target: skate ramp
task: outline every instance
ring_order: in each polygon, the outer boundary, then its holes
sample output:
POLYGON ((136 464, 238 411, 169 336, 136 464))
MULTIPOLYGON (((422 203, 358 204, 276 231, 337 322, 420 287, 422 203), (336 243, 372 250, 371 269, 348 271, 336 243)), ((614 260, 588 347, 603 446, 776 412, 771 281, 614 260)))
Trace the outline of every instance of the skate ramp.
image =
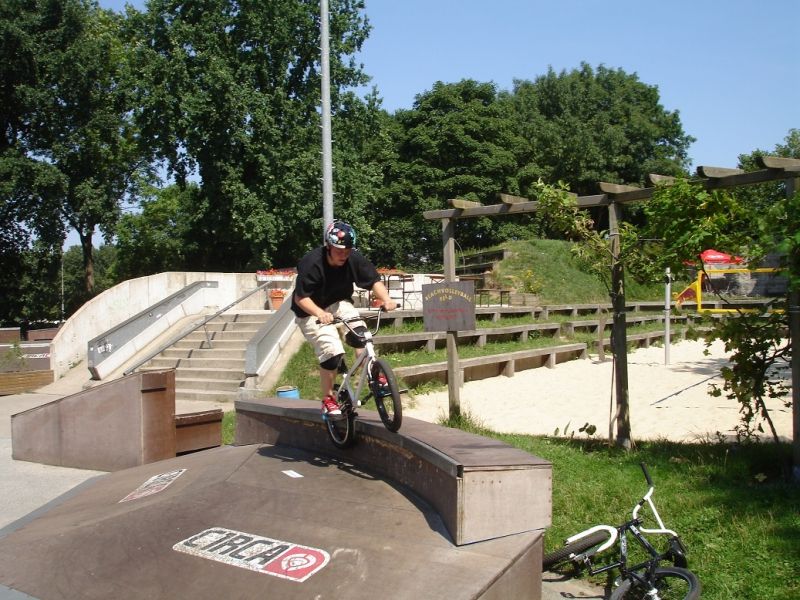
POLYGON ((15 529, 13 525, 0 532, 0 598, 28 596, 42 600, 84 598, 282 598, 364 598, 540 598, 541 588, 541 529, 456 547, 437 512, 410 489, 367 470, 323 453, 282 446, 250 445, 212 449, 99 476, 79 492, 15 529))

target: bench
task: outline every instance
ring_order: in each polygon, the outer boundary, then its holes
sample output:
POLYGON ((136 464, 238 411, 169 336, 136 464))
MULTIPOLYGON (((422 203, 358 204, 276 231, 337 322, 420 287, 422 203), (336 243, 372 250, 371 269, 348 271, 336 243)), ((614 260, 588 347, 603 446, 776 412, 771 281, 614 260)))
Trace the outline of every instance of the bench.
MULTIPOLYGON (((583 343, 576 343, 543 348, 530 349, 496 354, 459 360, 459 367, 462 374, 462 382, 503 375, 510 377, 517 371, 544 366, 551 368, 562 362, 578 358, 587 358, 587 345, 583 343)), ((403 379, 407 385, 413 385, 418 382, 436 380, 447 384, 447 361, 404 367, 395 367, 393 370, 396 376, 403 379)))
MULTIPOLYGON (((561 326, 557 323, 534 323, 529 324, 460 331, 456 333, 458 342, 470 341, 480 347, 484 347, 490 338, 515 338, 520 341, 526 341, 532 332, 544 332, 554 337, 559 333, 561 326)), ((373 339, 374 345, 384 348, 399 348, 403 349, 425 347, 427 351, 431 352, 435 350, 438 342, 444 342, 446 338, 446 332, 417 332, 404 334, 377 334, 373 339)))
MULTIPOLYGON (((527 306, 502 306, 500 307, 476 307, 475 311, 476 319, 487 319, 495 322, 504 317, 520 317, 529 316, 536 319, 541 310, 541 307, 527 306)), ((423 311, 420 309, 408 310, 399 309, 381 315, 381 324, 390 322, 396 327, 401 327, 406 320, 419 321, 423 319, 423 311)), ((375 310, 364 309, 359 310, 361 316, 375 316, 375 310)))
MULTIPOLYGON (((653 341, 663 341, 665 337, 665 330, 653 331, 627 335, 627 343, 637 345, 635 346, 648 348, 653 341)), ((673 341, 676 337, 680 340, 685 340, 687 336, 687 332, 684 328, 677 330, 671 330, 670 337, 673 341)), ((611 339, 602 339, 603 347, 611 347, 611 339)))
POLYGON ((406 417, 400 431, 394 434, 385 429, 376 412, 360 409, 356 425, 358 443, 346 450, 338 450, 330 441, 317 402, 279 398, 236 400, 235 407, 237 418, 236 445, 265 444, 288 446, 321 453, 386 477, 408 488, 427 502, 438 512, 455 545, 462 545, 545 528, 551 524, 551 506, 552 468, 549 462, 496 440, 406 417))
MULTIPOLYGON (((593 333, 598 333, 600 324, 600 320, 589 320, 565 321, 562 325, 562 335, 569 336, 573 335, 577 329, 586 329, 593 333)), ((626 317, 626 323, 629 327, 651 322, 664 323, 664 316, 637 316, 635 317, 626 317)), ((687 315, 670 315, 670 323, 677 323, 688 322, 687 315)), ((613 325, 613 320, 610 316, 605 322, 605 329, 610 329, 613 325)))

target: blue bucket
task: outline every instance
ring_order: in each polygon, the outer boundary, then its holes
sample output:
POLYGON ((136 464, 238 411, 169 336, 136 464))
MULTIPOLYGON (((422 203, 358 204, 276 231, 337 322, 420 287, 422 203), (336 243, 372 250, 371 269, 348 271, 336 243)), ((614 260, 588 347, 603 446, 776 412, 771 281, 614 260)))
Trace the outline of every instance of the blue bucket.
POLYGON ((276 392, 278 397, 285 398, 295 398, 295 399, 300 397, 298 388, 295 386, 282 386, 277 388, 276 392))

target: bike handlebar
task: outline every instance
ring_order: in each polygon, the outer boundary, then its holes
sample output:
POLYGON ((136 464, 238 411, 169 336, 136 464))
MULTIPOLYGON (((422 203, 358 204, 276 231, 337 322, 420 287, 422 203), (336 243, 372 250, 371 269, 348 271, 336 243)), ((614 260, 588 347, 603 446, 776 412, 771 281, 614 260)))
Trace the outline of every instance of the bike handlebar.
MULTIPOLYGON (((382 305, 380 308, 376 309, 376 314, 372 315, 360 315, 344 319, 335 316, 330 324, 343 324, 349 330, 354 333, 356 333, 349 324, 352 321, 359 321, 368 318, 377 318, 376 327, 373 335, 377 332, 380 326, 381 313, 388 312, 382 305)), ((322 324, 318 318, 314 321, 318 324, 322 324)))

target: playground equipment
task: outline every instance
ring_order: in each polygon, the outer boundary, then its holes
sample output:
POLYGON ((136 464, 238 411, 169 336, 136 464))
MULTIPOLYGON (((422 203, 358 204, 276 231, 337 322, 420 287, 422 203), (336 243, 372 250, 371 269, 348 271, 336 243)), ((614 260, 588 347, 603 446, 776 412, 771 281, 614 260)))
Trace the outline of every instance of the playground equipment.
MULTIPOLYGON (((717 313, 726 314, 740 311, 745 312, 760 312, 762 308, 707 308, 703 306, 703 291, 712 292, 727 291, 732 282, 727 282, 725 290, 721 290, 708 280, 715 275, 722 275, 721 280, 732 279, 726 276, 747 275, 751 276, 756 273, 757 279, 760 274, 779 274, 783 269, 775 268, 757 268, 753 269, 743 268, 726 268, 722 269, 707 269, 698 271, 697 278, 674 298, 679 305, 687 301, 695 301, 697 313, 717 313)), ((770 295, 763 293, 765 288, 769 288, 767 284, 760 286, 756 284, 743 295, 750 295, 755 291, 762 292, 757 295, 770 295)), ((772 312, 783 310, 781 309, 768 309, 772 312)), ((777 279, 774 275, 769 279, 777 279)))

